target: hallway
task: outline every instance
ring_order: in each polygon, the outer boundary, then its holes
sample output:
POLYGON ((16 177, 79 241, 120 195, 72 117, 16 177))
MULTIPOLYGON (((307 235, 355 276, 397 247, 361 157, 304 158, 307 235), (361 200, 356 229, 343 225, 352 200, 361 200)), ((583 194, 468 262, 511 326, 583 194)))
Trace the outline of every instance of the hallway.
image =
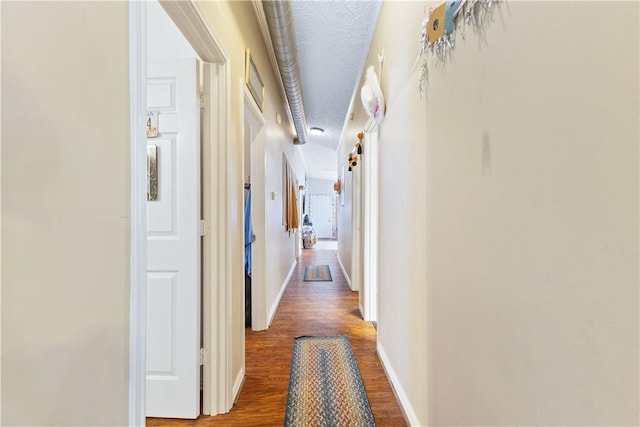
POLYGON ((376 332, 372 324, 361 320, 358 308, 358 293, 350 291, 337 260, 335 250, 304 250, 281 301, 278 311, 270 328, 266 331, 256 332, 246 329, 246 379, 238 400, 229 414, 208 417, 202 416, 196 420, 147 419, 147 426, 282 426, 284 421, 293 338, 302 335, 347 335, 350 339, 373 411, 377 426, 399 426, 406 425, 400 409, 376 353, 376 332), (329 264, 334 282, 303 282, 304 267, 310 264, 329 264))

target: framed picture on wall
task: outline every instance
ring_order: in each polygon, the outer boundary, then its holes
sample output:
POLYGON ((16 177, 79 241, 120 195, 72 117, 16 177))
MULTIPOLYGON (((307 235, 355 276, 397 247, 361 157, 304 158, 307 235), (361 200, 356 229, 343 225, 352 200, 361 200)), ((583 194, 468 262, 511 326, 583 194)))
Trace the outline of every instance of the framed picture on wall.
POLYGON ((245 82, 257 105, 261 111, 263 111, 264 93, 264 85, 253 60, 250 53, 250 49, 247 48, 245 56, 245 82))

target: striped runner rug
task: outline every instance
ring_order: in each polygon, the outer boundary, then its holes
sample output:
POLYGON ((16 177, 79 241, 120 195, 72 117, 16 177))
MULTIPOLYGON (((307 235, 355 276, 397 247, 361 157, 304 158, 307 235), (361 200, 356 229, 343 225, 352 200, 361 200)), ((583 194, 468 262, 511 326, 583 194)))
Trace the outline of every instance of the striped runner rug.
POLYGON ((306 265, 304 273, 304 281, 310 282, 315 281, 332 281, 332 277, 329 265, 306 265))
POLYGON ((375 426, 374 418, 348 336, 306 336, 295 338, 284 426, 321 426, 330 427, 341 426, 368 427, 375 426))

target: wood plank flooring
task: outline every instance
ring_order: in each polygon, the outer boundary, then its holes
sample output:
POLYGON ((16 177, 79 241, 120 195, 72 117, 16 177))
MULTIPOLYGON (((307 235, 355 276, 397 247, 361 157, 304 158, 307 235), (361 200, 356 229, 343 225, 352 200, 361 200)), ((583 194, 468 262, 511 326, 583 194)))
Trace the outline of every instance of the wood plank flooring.
POLYGON ((196 420, 176 420, 153 418, 147 418, 147 426, 282 426, 284 421, 294 336, 306 335, 347 335, 350 339, 370 402, 377 426, 406 426, 402 413, 376 353, 376 330, 372 324, 361 319, 358 307, 358 293, 350 291, 336 258, 336 252, 331 250, 310 250, 304 250, 282 299, 273 323, 268 330, 257 332, 246 329, 246 379, 237 402, 228 414, 213 417, 201 416, 196 420), (304 267, 311 264, 329 264, 333 278, 333 282, 303 282, 304 267))

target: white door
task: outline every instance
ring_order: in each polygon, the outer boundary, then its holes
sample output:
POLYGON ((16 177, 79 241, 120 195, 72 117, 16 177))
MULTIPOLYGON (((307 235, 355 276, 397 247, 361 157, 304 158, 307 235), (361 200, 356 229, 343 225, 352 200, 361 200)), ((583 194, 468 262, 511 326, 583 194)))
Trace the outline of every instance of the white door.
POLYGON ((309 210, 310 220, 312 221, 314 230, 318 238, 332 238, 332 230, 333 226, 332 221, 332 197, 328 195, 318 194, 310 194, 309 210))
POLYGON ((196 418, 200 413, 200 232, 200 103, 197 59, 175 61, 156 61, 148 63, 147 96, 148 111, 157 113, 158 138, 147 138, 147 149, 156 147, 157 169, 157 200, 147 201, 148 258, 147 263, 147 309, 146 416, 176 418, 196 418))

